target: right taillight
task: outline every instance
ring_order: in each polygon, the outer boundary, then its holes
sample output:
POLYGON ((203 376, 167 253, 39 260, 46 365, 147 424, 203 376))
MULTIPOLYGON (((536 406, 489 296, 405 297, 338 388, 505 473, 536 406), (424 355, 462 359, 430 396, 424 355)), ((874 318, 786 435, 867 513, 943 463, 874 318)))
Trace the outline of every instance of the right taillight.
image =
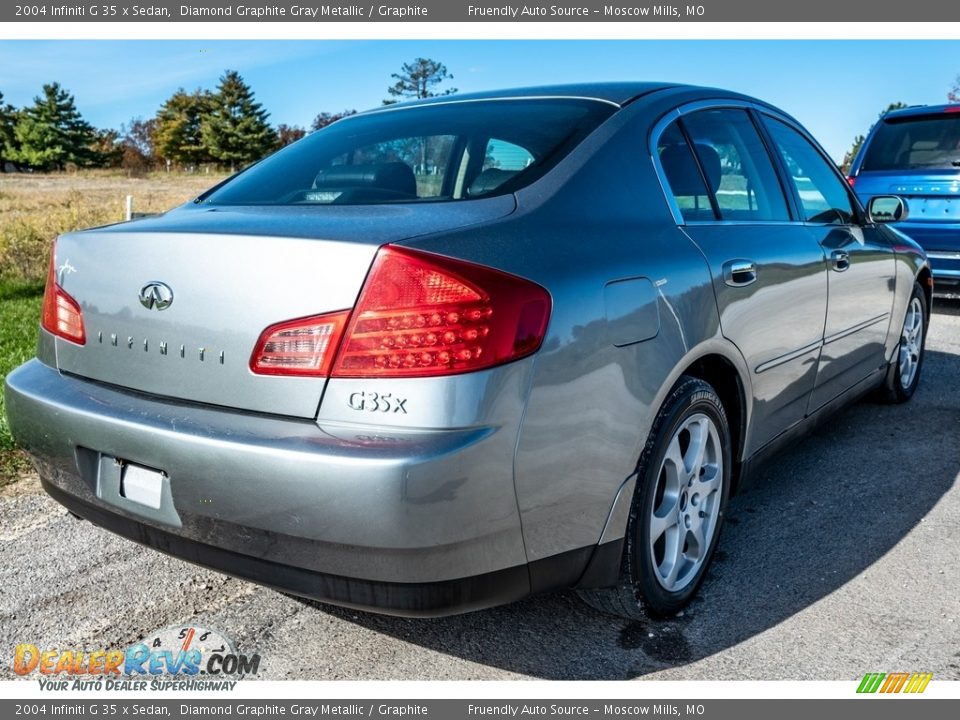
POLYGON ((379 251, 354 309, 332 371, 333 377, 418 377, 447 375, 479 370, 519 359, 536 351, 544 339, 552 301, 546 290, 533 282, 483 266, 423 252, 388 246, 379 251))
POLYGON ((851 175, 846 178, 848 183, 851 188, 854 188, 856 183, 856 176, 851 175))
POLYGON ((43 301, 41 319, 41 324, 44 329, 55 335, 80 345, 85 344, 85 330, 81 309, 74 299, 62 289, 57 281, 53 250, 51 254, 43 301))

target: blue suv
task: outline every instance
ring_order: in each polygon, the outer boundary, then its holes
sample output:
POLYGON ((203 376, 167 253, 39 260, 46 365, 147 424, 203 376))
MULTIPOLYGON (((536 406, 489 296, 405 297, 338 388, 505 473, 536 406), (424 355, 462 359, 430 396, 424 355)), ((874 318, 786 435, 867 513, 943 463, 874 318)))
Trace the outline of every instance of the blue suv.
POLYGON ((907 199, 909 207, 908 220, 893 225, 923 246, 929 257, 938 293, 960 295, 960 105, 914 107, 888 112, 875 125, 864 142, 850 170, 848 180, 865 206, 873 196, 895 194, 907 199))

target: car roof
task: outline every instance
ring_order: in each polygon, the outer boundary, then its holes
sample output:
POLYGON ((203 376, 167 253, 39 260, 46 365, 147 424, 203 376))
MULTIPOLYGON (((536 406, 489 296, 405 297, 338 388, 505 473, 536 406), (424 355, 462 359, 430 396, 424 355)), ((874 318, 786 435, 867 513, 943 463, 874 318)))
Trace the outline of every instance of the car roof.
MULTIPOLYGON (((444 102, 454 102, 487 99, 496 99, 538 97, 568 97, 594 99, 622 106, 639 97, 655 91, 684 86, 675 83, 655 82, 637 82, 607 82, 564 84, 505 89, 450 95, 445 95, 395 104, 386 107, 406 107, 444 102)), ((377 107, 374 111, 384 109, 377 107)))
POLYGON ((949 113, 960 113, 960 105, 956 104, 934 105, 918 105, 891 111, 884 114, 883 119, 888 119, 909 117, 916 116, 916 117, 949 113))

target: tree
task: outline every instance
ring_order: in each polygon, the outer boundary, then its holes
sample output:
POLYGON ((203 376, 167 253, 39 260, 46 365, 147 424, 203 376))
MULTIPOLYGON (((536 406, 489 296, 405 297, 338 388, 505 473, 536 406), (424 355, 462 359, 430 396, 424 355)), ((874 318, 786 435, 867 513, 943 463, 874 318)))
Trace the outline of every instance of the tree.
POLYGON ((120 133, 112 129, 96 129, 94 133, 94 138, 91 147, 93 154, 92 163, 99 167, 119 167, 123 157, 123 145, 120 133))
POLYGON ((949 103, 960 103, 960 75, 957 75, 950 89, 947 94, 947 99, 949 103))
POLYGON ((860 134, 855 137, 851 147, 844 155, 840 168, 846 174, 850 169, 853 162, 859 153, 865 139, 864 135, 860 134))
MULTIPOLYGON (((855 137, 851 147, 845 154, 841 164, 841 170, 845 173, 847 173, 860 150, 865 140, 865 136, 861 134, 855 137)), ((882 118, 886 113, 895 110, 908 107, 907 103, 899 102, 890 103, 887 108, 879 113, 878 118, 882 118)), ((871 131, 873 126, 871 125, 871 131)))
POLYGON ((155 154, 166 161, 181 165, 194 165, 209 159, 201 134, 201 124, 210 102, 210 93, 199 89, 190 94, 180 88, 162 105, 155 118, 151 136, 155 154))
POLYGON ((129 175, 140 175, 146 172, 155 161, 155 152, 154 137, 156 130, 156 119, 152 118, 147 120, 138 117, 130 120, 129 124, 121 126, 122 142, 122 150, 121 167, 128 171, 129 175))
POLYGON ((86 166, 94 163, 96 159, 92 146, 95 140, 95 134, 91 125, 84 120, 76 107, 73 96, 57 83, 43 85, 42 95, 34 98, 34 104, 20 112, 14 128, 14 141, 16 145, 10 158, 15 161, 40 170, 65 169, 67 165, 86 166))
POLYGON ((155 117, 145 120, 141 117, 131 118, 129 123, 121 126, 121 133, 124 145, 136 152, 146 159, 151 160, 155 154, 155 143, 154 139, 157 123, 155 117))
POLYGON ((18 118, 18 114, 15 108, 10 104, 3 102, 3 95, 0 91, 0 172, 4 172, 7 162, 12 160, 12 156, 15 152, 16 146, 14 130, 18 118))
POLYGON ((400 73, 395 73, 390 76, 396 80, 394 85, 388 88, 388 92, 391 97, 383 101, 385 105, 408 99, 419 99, 437 96, 449 95, 457 92, 457 88, 447 88, 442 91, 437 91, 440 84, 454 78, 444 64, 430 59, 418 57, 412 62, 403 64, 400 73))
POLYGON ((307 134, 305 128, 298 126, 291 126, 284 124, 280 124, 277 128, 277 139, 279 147, 284 147, 304 137, 307 134))
POLYGON ((353 109, 347 109, 337 113, 321 112, 315 117, 311 125, 313 131, 319 130, 343 118, 356 114, 358 112, 353 109))
POLYGON ((235 170, 238 163, 243 164, 258 160, 276 148, 277 136, 267 121, 269 114, 255 101, 253 92, 236 71, 227 70, 221 78, 216 92, 212 95, 209 110, 204 116, 201 123, 201 139, 213 159, 230 166, 231 170, 235 170))

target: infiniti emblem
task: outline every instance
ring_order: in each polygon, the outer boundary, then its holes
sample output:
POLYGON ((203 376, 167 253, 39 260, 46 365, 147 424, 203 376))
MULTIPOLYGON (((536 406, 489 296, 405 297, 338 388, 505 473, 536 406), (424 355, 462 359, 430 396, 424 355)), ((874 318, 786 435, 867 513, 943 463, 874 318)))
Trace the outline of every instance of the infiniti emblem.
POLYGON ((173 292, 169 286, 162 282, 156 281, 151 281, 142 288, 139 294, 140 303, 149 310, 154 309, 161 311, 166 309, 173 303, 173 292))

